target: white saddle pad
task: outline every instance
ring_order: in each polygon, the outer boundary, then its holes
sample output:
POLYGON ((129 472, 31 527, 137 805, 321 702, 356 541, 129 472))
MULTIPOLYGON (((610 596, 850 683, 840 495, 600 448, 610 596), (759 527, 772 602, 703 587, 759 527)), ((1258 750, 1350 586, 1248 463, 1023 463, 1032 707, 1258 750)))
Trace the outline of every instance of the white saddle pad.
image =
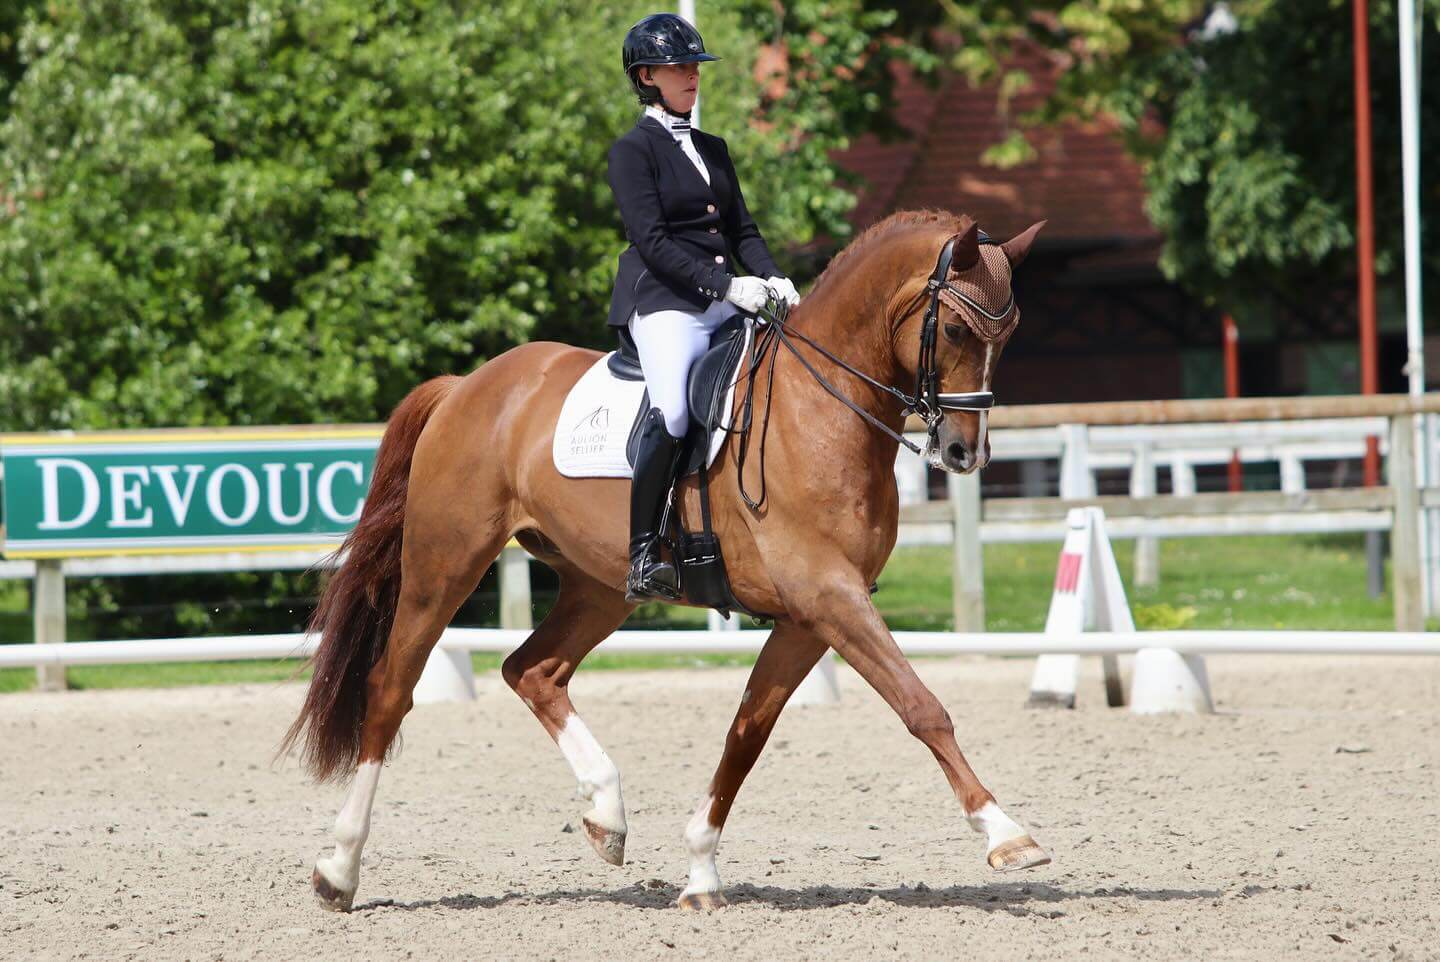
MULTIPOLYGON (((626 456, 626 445, 645 390, 645 382, 620 380, 611 374, 606 364, 611 354, 606 354, 593 364, 571 389, 564 402, 555 428, 552 451, 555 466, 562 475, 574 478, 602 477, 629 478, 633 475, 626 456)), ((729 384, 722 408, 722 426, 728 428, 732 420, 735 385, 729 384)), ((712 432, 706 466, 713 463, 727 435, 722 429, 712 432)), ((751 331, 746 330, 747 350, 751 331)))

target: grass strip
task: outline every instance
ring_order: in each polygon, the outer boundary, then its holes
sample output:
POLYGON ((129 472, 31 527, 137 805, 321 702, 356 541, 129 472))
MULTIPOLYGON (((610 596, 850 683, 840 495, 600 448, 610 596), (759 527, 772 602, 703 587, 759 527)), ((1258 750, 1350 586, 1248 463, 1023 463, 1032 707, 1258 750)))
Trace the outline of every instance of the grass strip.
MULTIPOLYGON (((1176 539, 1161 542, 1159 586, 1133 588, 1133 541, 1115 542, 1116 557, 1139 629, 1161 629, 1388 630, 1394 623, 1389 592, 1374 600, 1367 596, 1363 535, 1248 537, 1176 539)), ((1044 628, 1059 547, 1055 543, 987 545, 984 554, 988 630, 995 631, 1039 631, 1044 628)), ((952 626, 950 604, 951 550, 947 545, 898 548, 881 577, 875 604, 894 630, 949 630, 952 626)), ((171 687, 191 685, 282 682, 296 676, 296 662, 283 660, 77 667, 66 672, 71 686, 78 689, 171 687)), ((585 662, 585 669, 656 669, 751 664, 752 655, 647 655, 596 655, 585 662)), ((704 627, 706 612, 656 604, 641 606, 631 622, 660 627, 704 627)), ((0 693, 33 689, 33 669, 0 669, 0 693)), ((475 654, 476 672, 498 671, 500 655, 475 654)))

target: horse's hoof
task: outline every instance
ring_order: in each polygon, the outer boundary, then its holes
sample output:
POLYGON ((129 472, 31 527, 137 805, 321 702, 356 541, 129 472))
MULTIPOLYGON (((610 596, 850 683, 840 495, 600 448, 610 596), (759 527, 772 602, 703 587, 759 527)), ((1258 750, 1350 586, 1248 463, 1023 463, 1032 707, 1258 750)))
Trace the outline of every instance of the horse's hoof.
POLYGON ((1017 871, 1045 865, 1051 862, 1050 856, 1028 834, 999 845, 988 854, 987 861, 993 869, 1003 872, 1017 871))
POLYGON ((340 912, 348 912, 352 908, 355 891, 344 892, 328 880, 317 867, 312 874, 312 888, 321 907, 329 911, 340 912))
POLYGON ((592 846, 602 859, 611 865, 620 866, 624 865, 624 856, 626 836, 624 832, 617 832, 603 827, 586 818, 581 819, 587 837, 592 846))
POLYGON ((677 900, 676 904, 678 908, 688 911, 712 911, 724 908, 729 904, 722 893, 718 891, 710 892, 682 893, 677 900))

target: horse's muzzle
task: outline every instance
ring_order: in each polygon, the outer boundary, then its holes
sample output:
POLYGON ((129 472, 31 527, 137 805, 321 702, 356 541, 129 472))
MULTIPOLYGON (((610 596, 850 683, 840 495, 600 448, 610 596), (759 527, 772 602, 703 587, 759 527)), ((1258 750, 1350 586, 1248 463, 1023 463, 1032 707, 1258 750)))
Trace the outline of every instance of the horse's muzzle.
POLYGON ((942 445, 940 459, 942 468, 960 474, 968 474, 982 466, 975 453, 965 444, 958 439, 942 445))

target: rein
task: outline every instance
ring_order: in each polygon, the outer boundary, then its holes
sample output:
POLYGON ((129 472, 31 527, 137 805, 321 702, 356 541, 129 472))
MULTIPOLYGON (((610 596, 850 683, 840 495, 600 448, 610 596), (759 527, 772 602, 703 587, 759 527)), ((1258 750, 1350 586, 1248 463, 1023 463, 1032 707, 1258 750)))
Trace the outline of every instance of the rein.
MULTIPOLYGON (((900 315, 892 335, 914 310, 914 304, 929 294, 929 302, 923 318, 914 394, 910 394, 877 380, 838 357, 788 323, 789 306, 783 301, 774 300, 756 312, 757 336, 750 365, 731 386, 745 379, 746 387, 741 406, 740 427, 724 429, 730 434, 738 435, 737 465, 741 497, 752 510, 759 510, 766 499, 765 448, 773 394, 774 367, 780 344, 786 347, 825 390, 867 422, 914 453, 924 456, 938 445, 938 430, 945 411, 957 410, 983 412, 991 410, 995 404, 993 391, 939 393, 936 349, 940 295, 943 290, 980 310, 988 317, 995 317, 946 281, 954 253, 954 238, 944 244, 926 287, 900 315), (820 373, 798 349, 791 338, 797 338, 846 371, 900 402, 906 415, 913 411, 925 421, 929 432, 923 449, 852 401, 820 373), (768 354, 769 366, 759 448, 760 496, 754 500, 746 490, 744 466, 753 419, 753 395, 756 380, 768 354)), ((1005 313, 1014 308, 1013 293, 1005 313)))

